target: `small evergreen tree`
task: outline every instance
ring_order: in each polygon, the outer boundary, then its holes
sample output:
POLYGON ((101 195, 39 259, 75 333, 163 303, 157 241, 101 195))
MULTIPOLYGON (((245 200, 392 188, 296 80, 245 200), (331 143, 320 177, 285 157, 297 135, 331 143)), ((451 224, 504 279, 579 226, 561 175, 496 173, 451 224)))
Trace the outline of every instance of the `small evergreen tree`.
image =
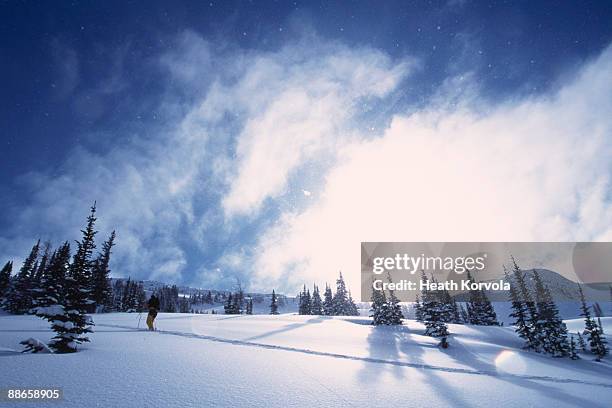
POLYGON ((599 325, 595 322, 591 316, 590 309, 586 302, 583 291, 581 286, 579 284, 579 292, 581 300, 581 315, 585 320, 585 328, 583 334, 587 335, 587 340, 591 351, 596 357, 596 361, 600 361, 609 351, 607 347, 607 343, 603 331, 599 325))
POLYGON ((577 354, 576 345, 576 343, 573 336, 570 336, 569 351, 569 355, 572 360, 576 360, 579 358, 577 354))
POLYGON ((577 334, 578 342, 578 346, 579 346, 581 351, 584 352, 588 351, 587 350, 586 344, 583 337, 579 331, 577 331, 576 334, 577 334))
POLYGON ((371 312, 370 317, 373 317, 372 324, 375 325, 387 325, 387 303, 386 296, 383 290, 379 290, 373 289, 372 293, 371 298, 372 305, 370 311, 371 312))
POLYGON ((273 315, 277 315, 279 314, 278 309, 277 298, 274 290, 273 290, 271 299, 270 310, 270 314, 273 315))
POLYGON ((351 315, 351 308, 348 301, 348 294, 344 280, 341 271, 339 277, 336 282, 337 288, 336 292, 333 296, 332 301, 332 315, 339 316, 346 316, 351 315))
POLYGON ((333 296, 332 291, 328 284, 326 282, 326 288, 324 293, 323 310, 323 314, 328 316, 333 315, 333 296))
POLYGON ((32 310, 30 310, 31 313, 35 313, 35 308, 40 305, 47 291, 46 283, 46 275, 51 256, 51 245, 48 241, 44 246, 43 254, 37 266, 32 273, 31 286, 32 310))
MULTIPOLYGON (((400 304, 398 299, 395 295, 393 290, 389 290, 389 295, 387 298, 387 325, 401 325, 403 317, 400 304)), ((388 282, 393 283, 390 275, 388 272, 387 276, 388 282)))
POLYGON ((509 273, 504 265, 505 280, 510 284, 510 296, 512 311, 509 316, 514 319, 513 324, 515 328, 515 332, 526 342, 526 348, 530 337, 530 331, 527 325, 527 313, 526 306, 517 289, 515 280, 511 278, 509 273))
POLYGON ((229 293, 229 295, 224 306, 224 313, 227 314, 233 314, 233 305, 234 305, 232 293, 229 293))
MULTIPOLYGON (((428 290, 424 290, 422 293, 422 304, 423 318, 426 329, 424 334, 433 337, 441 337, 446 345, 446 338, 449 334, 447 325, 444 321, 444 316, 446 312, 443 304, 440 302, 438 294, 428 290)), ((423 272, 421 280, 427 280, 425 275, 423 272)))
MULTIPOLYGON (((499 325, 496 314, 492 305, 485 293, 483 289, 470 289, 469 294, 468 308, 469 314, 470 324, 491 326, 494 325, 499 325)), ((468 271, 467 276, 470 282, 476 282, 471 275, 470 271, 468 271)))
POLYGON ((94 303, 94 310, 101 311, 108 310, 112 302, 111 297, 111 290, 109 282, 109 278, 110 270, 109 266, 112 247, 114 246, 114 241, 116 236, 115 231, 113 231, 107 241, 104 242, 102 246, 102 251, 94 261, 91 292, 94 303))
POLYGON ((32 247, 29 255, 25 260, 20 270, 11 283, 5 303, 6 310, 14 314, 24 314, 29 312, 32 307, 32 283, 33 277, 38 267, 37 262, 40 246, 40 240, 32 247))
POLYGON ((310 311, 312 315, 322 315, 323 313, 323 305, 319 290, 317 285, 314 285, 312 297, 311 307, 311 311, 310 311))
POLYGON ((248 315, 252 315, 253 313, 253 300, 250 296, 247 300, 246 305, 246 314, 248 315))
POLYGON ((86 227, 82 232, 82 239, 77 244, 77 249, 69 268, 68 275, 65 280, 64 314, 55 316, 51 328, 56 332, 56 336, 51 340, 49 346, 59 353, 76 352, 78 344, 90 341, 86 334, 92 332, 93 321, 86 313, 93 302, 90 298, 90 289, 92 261, 91 257, 95 246, 94 239, 97 232, 95 228, 96 216, 95 218, 96 207, 95 202, 88 217, 86 227))
MULTIPOLYGON (((360 315, 359 310, 353 298, 352 297, 350 290, 349 290, 348 294, 347 311, 347 315, 350 316, 358 316, 360 315)), ((401 315, 401 310, 400 313, 401 315)))
POLYGON ((519 295, 524 305, 527 320, 525 325, 526 329, 525 336, 526 334, 526 348, 531 349, 537 352, 541 351, 542 346, 535 330, 536 330, 538 319, 538 314, 536 305, 527 287, 524 274, 517 264, 515 258, 511 257, 513 265, 513 278, 518 290, 519 295))
POLYGON ((38 299, 37 304, 34 310, 35 314, 51 323, 52 328, 56 321, 60 324, 63 324, 63 317, 65 312, 64 305, 64 294, 65 282, 70 260, 70 244, 66 242, 61 246, 52 254, 43 282, 46 289, 43 296, 38 299))
POLYGON ((311 313, 311 296, 309 290, 307 290, 305 284, 303 290, 300 294, 299 297, 299 308, 298 313, 301 315, 310 315, 311 313))
POLYGON ((533 275, 535 286, 536 301, 538 310, 538 318, 537 325, 535 330, 544 351, 556 357, 566 356, 568 354, 569 346, 567 338, 567 329, 565 324, 559 316, 558 310, 547 287, 543 283, 538 272, 534 268, 533 275))
POLYGON ((10 284, 10 280, 12 271, 13 264, 12 261, 8 261, 0 271, 0 307, 4 303, 4 299, 6 298, 10 284))

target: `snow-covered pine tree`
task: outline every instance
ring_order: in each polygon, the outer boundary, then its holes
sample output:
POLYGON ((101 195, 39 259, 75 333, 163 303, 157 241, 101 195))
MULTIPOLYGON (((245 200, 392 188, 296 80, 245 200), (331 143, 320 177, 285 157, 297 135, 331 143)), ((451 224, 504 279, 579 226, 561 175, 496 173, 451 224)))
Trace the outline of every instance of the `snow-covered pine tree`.
POLYGON ((537 308, 525 281, 525 275, 518 265, 514 257, 511 255, 511 259, 513 266, 513 271, 512 271, 515 284, 518 289, 518 293, 524 305, 526 312, 526 348, 531 349, 537 352, 541 351, 542 346, 536 334, 535 329, 536 328, 538 319, 537 308))
POLYGON ((233 314, 233 296, 230 292, 224 305, 224 313, 227 314, 233 314))
POLYGON ((243 294, 241 291, 234 294, 234 298, 232 306, 232 314, 241 314, 241 305, 243 301, 243 294))
POLYGON ((336 282, 337 289, 332 299, 332 315, 339 316, 346 316, 350 315, 350 307, 348 303, 348 294, 344 280, 341 271, 339 277, 336 282))
POLYGON ((586 344, 583 337, 579 331, 576 332, 576 333, 578 340, 578 345, 580 349, 582 352, 586 352, 587 350, 586 344))
POLYGON ((98 312, 107 311, 111 308, 112 302, 111 289, 109 281, 109 277, 110 271, 109 266, 112 247, 114 246, 114 242, 116 235, 114 230, 108 238, 102 245, 102 251, 95 260, 93 268, 92 285, 91 289, 92 299, 94 302, 94 311, 98 312))
POLYGON ((250 297, 249 297, 246 302, 246 314, 248 315, 252 315, 253 313, 253 299, 250 297))
POLYGON ((310 311, 312 315, 322 315, 323 313, 323 307, 322 300, 320 295, 318 286, 314 285, 312 297, 311 302, 311 311, 310 311))
MULTIPOLYGON (((350 289, 348 293, 347 310, 347 315, 350 316, 358 316, 360 315, 359 311, 350 291, 350 289)), ((401 314, 401 309, 400 312, 401 314)))
POLYGON ((579 359, 578 355, 577 354, 576 343, 573 336, 570 336, 569 348, 568 353, 569 353, 569 357, 573 360, 575 360, 579 359))
POLYGON ((544 351, 556 357, 568 356, 569 346, 567 335, 567 329, 565 324, 559 316, 557 307, 553 300, 549 290, 544 284, 538 272, 534 268, 533 275, 535 286, 536 303, 538 310, 538 320, 536 328, 536 334, 539 338, 539 343, 541 344, 544 351))
MULTIPOLYGON (((440 300, 439 294, 428 290, 422 290, 422 307, 423 319, 426 329, 424 334, 433 337, 440 337, 444 339, 449 335, 448 328, 444 320, 444 316, 447 312, 446 309, 440 300)), ((425 273, 423 271, 421 279, 423 281, 427 280, 425 273)), ((435 280, 432 275, 430 281, 435 282, 435 280)))
POLYGON ((461 323, 459 312, 457 305, 454 299, 450 294, 450 293, 447 289, 443 289, 438 295, 439 299, 443 306, 443 313, 442 320, 446 323, 461 323))
POLYGON ((35 244, 32 248, 30 253, 24 262, 16 277, 12 281, 7 294, 5 304, 5 309, 11 313, 16 314, 21 314, 28 313, 32 306, 32 295, 31 291, 32 287, 32 279, 37 267, 37 262, 40 246, 40 240, 35 244))
POLYGON ((326 283, 326 288, 324 293, 323 310, 323 314, 326 315, 333 315, 333 296, 332 291, 330 286, 326 283))
POLYGON ((68 275, 65 280, 65 294, 63 315, 55 317, 51 326, 57 335, 51 340, 49 346, 59 353, 77 352, 77 344, 90 341, 86 334, 92 332, 93 321, 87 312, 93 302, 90 298, 91 271, 93 262, 92 255, 95 245, 94 239, 97 232, 95 228, 96 216, 95 218, 96 206, 95 202, 88 217, 86 228, 82 232, 81 241, 77 242, 77 249, 69 268, 68 275))
POLYGON ((48 321, 51 325, 53 330, 56 319, 63 326, 63 318, 65 311, 63 304, 64 298, 65 279, 69 268, 70 256, 70 246, 67 241, 52 253, 43 281, 46 288, 44 295, 38 299, 38 303, 34 311, 36 315, 48 321))
POLYGON ((12 271, 13 263, 12 261, 7 261, 7 262, 0 271, 0 306, 2 306, 7 295, 10 284, 10 280, 12 271))
POLYGON ((298 313, 301 315, 310 315, 312 306, 311 301, 311 296, 309 290, 307 290, 305 285, 304 284, 303 291, 300 293, 299 298, 299 308, 298 313))
POLYGON ((274 290, 273 290, 271 299, 270 310, 270 314, 273 315, 277 315, 279 314, 278 309, 277 298, 274 290))
POLYGON ((30 294, 32 301, 32 308, 28 313, 35 313, 35 308, 41 304, 42 299, 45 295, 46 290, 45 279, 45 275, 47 271, 47 266, 50 258, 51 244, 47 241, 44 246, 43 254, 39 262, 32 272, 30 294))
POLYGON ((516 286, 515 280, 511 278, 509 272, 504 265, 504 268, 505 281, 509 283, 510 287, 510 296, 512 311, 509 316, 514 319, 513 324, 515 331, 526 343, 527 348, 530 334, 530 330, 527 324, 527 311, 525 303, 524 303, 516 286))
POLYGON ((387 300, 384 291, 380 290, 373 289, 371 297, 371 301, 372 303, 370 311, 370 317, 372 317, 372 325, 387 325, 387 300))
MULTIPOLYGON (((387 325, 401 325, 403 317, 400 303, 398 299, 395 295, 393 290, 389 290, 389 295, 387 298, 387 325)), ((389 283, 392 283, 392 279, 389 272, 387 275, 387 279, 389 283)))
MULTIPOLYGON (((468 308, 470 315, 470 324, 490 326, 495 325, 499 325, 495 311, 484 290, 478 289, 470 289, 469 293, 468 308)), ((470 282, 477 282, 472 276, 469 270, 467 272, 467 276, 470 282)))
POLYGON ((609 351, 607 347, 607 342, 602 330, 592 317, 590 311, 590 307, 587 305, 581 285, 578 285, 581 302, 581 312, 580 316, 584 317, 585 321, 585 328, 583 334, 587 335, 587 340, 590 350, 596 357, 596 361, 600 361, 609 351))

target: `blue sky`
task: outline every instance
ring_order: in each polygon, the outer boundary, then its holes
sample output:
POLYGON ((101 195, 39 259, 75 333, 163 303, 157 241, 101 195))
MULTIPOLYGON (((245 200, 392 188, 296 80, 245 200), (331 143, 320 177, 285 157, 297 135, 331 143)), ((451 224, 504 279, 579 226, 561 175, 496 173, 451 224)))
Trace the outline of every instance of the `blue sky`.
POLYGON ((341 268, 357 291, 359 241, 542 240, 612 239, 610 199, 610 84, 612 5, 608 2, 357 2, 94 2, 26 3, 14 1, 0 4, 2 159, 0 163, 0 260, 21 258, 37 237, 55 242, 75 238, 92 201, 98 200, 101 236, 116 228, 118 237, 112 272, 116 275, 149 278, 208 287, 231 287, 237 277, 253 289, 294 290, 303 283, 332 281, 341 268))

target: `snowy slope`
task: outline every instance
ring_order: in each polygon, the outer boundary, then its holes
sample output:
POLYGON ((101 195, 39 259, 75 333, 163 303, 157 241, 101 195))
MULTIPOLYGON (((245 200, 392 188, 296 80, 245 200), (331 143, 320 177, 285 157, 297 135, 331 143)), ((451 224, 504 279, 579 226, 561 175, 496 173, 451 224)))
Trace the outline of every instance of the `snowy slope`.
MULTIPOLYGON (((23 355, 9 351, 17 348, 20 340, 32 336, 46 341, 50 336, 45 322, 30 316, 0 316, 0 386, 64 386, 65 400, 61 406, 196 407, 220 406, 281 407, 345 406, 460 407, 588 406, 605 407, 612 399, 612 366, 610 362, 596 363, 588 356, 579 361, 552 358, 522 351, 520 342, 509 327, 452 326, 451 348, 442 351, 437 348, 435 340, 421 335, 423 326, 413 320, 398 328, 370 326, 367 318, 355 317, 338 318, 288 315, 272 316, 242 316, 161 314, 158 319, 159 332, 138 331, 138 314, 95 315, 97 326, 91 343, 74 355, 23 355)), ((612 318, 603 318, 608 332, 612 329, 612 318)), ((569 326, 580 328, 581 321, 570 321, 569 326)))

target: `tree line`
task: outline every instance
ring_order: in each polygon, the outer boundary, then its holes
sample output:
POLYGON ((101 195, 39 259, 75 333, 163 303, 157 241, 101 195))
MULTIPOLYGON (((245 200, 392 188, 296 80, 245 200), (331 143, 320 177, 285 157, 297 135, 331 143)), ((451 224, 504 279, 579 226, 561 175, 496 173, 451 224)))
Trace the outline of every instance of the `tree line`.
MULTIPOLYGON (((510 283, 510 298, 512 310, 510 314, 516 333, 525 341, 524 348, 558 357, 578 358, 578 350, 592 353, 598 362, 610 352, 600 318, 595 319, 591 313, 591 306, 587 305, 582 288, 578 285, 581 304, 581 315, 585 321, 585 328, 574 335, 570 335, 549 290, 536 270, 532 271, 534 286, 530 291, 525 274, 512 256, 512 271, 504 270, 506 281, 510 283)), ((448 347, 447 338, 450 334, 447 323, 493 326, 500 325, 494 308, 483 289, 473 289, 468 292, 467 302, 459 303, 446 289, 433 291, 424 289, 416 299, 414 306, 416 320, 425 324, 425 335, 441 338, 441 346, 448 347)), ((398 300, 393 291, 374 290, 371 299, 372 305, 371 309, 372 325, 401 325, 403 316, 398 300)), ((596 316, 600 316, 599 304, 592 306, 596 316)), ((468 270, 467 278, 471 281, 475 281, 468 270)), ((424 282, 427 278, 423 271, 421 279, 424 282)), ((431 276, 430 281, 435 282, 435 278, 431 276)))
POLYGON ((513 312, 509 315, 514 319, 515 332, 524 340, 524 348, 535 352, 549 354, 555 357, 568 357, 572 359, 579 359, 577 351, 590 352, 596 357, 596 361, 601 361, 609 352, 601 321, 595 321, 590 312, 591 307, 587 305, 581 285, 578 285, 581 304, 581 315, 585 320, 585 327, 582 333, 577 332, 575 337, 569 334, 566 326, 560 316, 558 308, 553 299, 550 291, 543 282, 537 270, 532 271, 534 286, 530 291, 528 287, 525 274, 518 266, 516 260, 512 258, 512 271, 504 270, 506 279, 510 284, 510 298, 513 312), (585 343, 583 336, 587 339, 585 343))
POLYGON ((324 294, 322 299, 317 285, 314 285, 312 295, 305 285, 303 289, 298 296, 299 303, 298 312, 301 315, 315 315, 338 316, 359 316, 359 311, 351 295, 350 291, 347 290, 345 282, 341 272, 336 282, 336 291, 334 294, 331 288, 326 282, 324 294))

